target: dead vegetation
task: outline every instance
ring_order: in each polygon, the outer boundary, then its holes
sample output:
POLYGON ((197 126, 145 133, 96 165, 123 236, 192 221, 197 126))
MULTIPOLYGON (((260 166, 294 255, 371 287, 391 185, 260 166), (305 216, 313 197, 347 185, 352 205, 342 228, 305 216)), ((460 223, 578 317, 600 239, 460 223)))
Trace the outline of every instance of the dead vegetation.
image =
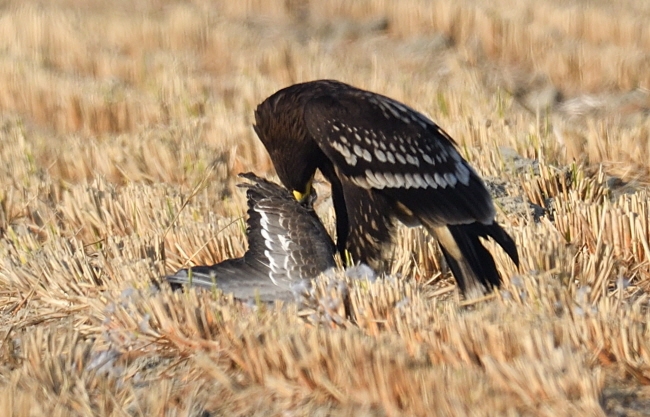
MULTIPOLYGON (((5 42, 0 60, 0 307, 0 413, 7 416, 130 415, 389 415, 548 415, 648 415, 650 400, 650 335, 647 325, 650 284, 649 111, 650 9, 644 1, 605 2, 511 1, 367 1, 112 2, 67 0, 54 3, 5 1, 0 16, 0 36, 5 42), (491 247, 506 280, 501 291, 476 304, 458 300, 435 243, 420 229, 400 229, 393 260, 394 276, 372 283, 336 275, 316 283, 308 308, 243 304, 215 292, 174 293, 151 285, 152 280, 183 265, 213 263, 245 252, 244 199, 234 186, 237 173, 250 170, 271 177, 273 168, 251 128, 254 105, 289 82, 331 77, 395 97, 428 114, 456 138, 465 156, 486 176, 506 183, 496 197, 500 220, 517 241, 523 266, 518 272, 498 249, 491 247)), ((319 188, 321 217, 329 228, 334 224, 325 186, 319 188)))

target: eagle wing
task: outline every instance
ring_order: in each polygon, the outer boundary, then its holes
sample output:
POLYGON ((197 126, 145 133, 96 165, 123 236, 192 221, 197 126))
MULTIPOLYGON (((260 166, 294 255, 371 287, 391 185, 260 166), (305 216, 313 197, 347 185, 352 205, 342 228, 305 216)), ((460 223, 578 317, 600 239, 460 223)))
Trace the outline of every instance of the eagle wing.
POLYGON ((402 204, 418 217, 431 224, 466 224, 476 222, 491 224, 495 216, 492 200, 483 182, 473 168, 462 158, 450 136, 424 115, 390 98, 366 91, 351 88, 315 97, 306 104, 304 117, 307 129, 320 148, 333 163, 338 171, 359 187, 378 190, 402 204))
POLYGON ((272 302, 276 300, 291 301, 295 299, 289 286, 280 286, 273 283, 265 272, 254 268, 247 264, 243 258, 227 259, 217 264, 208 266, 197 266, 178 270, 175 274, 166 276, 165 280, 171 284, 172 288, 176 288, 185 285, 209 289, 217 288, 226 294, 231 294, 236 298, 242 300, 253 300, 258 298, 263 302, 272 302))
POLYGON ((331 238, 310 205, 305 206, 296 201, 287 190, 278 185, 258 177, 251 173, 239 174, 252 182, 239 185, 246 189, 248 208, 247 230, 248 248, 243 258, 229 259, 211 266, 197 266, 187 269, 182 269, 171 275, 164 278, 174 286, 186 284, 207 288, 218 288, 226 293, 232 293, 236 298, 247 299, 258 297, 263 301, 284 300, 293 300, 292 285, 303 279, 315 278, 322 272, 335 265, 333 256, 335 249, 331 238))
POLYGON ((257 269, 267 272, 270 279, 276 283, 294 281, 298 279, 313 278, 330 267, 335 266, 333 255, 335 249, 331 238, 309 203, 307 206, 301 204, 283 187, 247 173, 239 175, 253 182, 239 185, 247 189, 248 209, 247 233, 249 248, 244 257, 247 263, 257 269))

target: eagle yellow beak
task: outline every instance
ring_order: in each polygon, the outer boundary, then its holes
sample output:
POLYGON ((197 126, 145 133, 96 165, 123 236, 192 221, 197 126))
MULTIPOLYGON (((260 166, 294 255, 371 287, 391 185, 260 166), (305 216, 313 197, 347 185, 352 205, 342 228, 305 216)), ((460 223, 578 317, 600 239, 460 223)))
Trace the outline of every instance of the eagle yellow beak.
POLYGON ((309 194, 307 193, 302 193, 294 189, 293 194, 295 198, 298 202, 302 203, 305 201, 309 194))
POLYGON ((309 196, 312 190, 313 177, 312 177, 307 184, 304 192, 301 192, 297 190, 293 190, 293 195, 296 200, 301 203, 305 202, 309 196))

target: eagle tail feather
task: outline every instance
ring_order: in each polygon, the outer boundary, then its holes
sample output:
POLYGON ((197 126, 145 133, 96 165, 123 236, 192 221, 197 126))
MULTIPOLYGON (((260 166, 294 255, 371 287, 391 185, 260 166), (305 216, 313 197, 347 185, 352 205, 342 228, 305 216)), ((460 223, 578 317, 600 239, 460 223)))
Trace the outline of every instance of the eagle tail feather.
POLYGON ((481 242, 480 238, 493 238, 504 250, 518 267, 519 261, 516 245, 513 240, 496 222, 486 225, 477 222, 470 224, 428 227, 437 238, 446 261, 454 275, 461 292, 468 298, 477 298, 494 289, 499 288, 502 281, 493 257, 481 242))

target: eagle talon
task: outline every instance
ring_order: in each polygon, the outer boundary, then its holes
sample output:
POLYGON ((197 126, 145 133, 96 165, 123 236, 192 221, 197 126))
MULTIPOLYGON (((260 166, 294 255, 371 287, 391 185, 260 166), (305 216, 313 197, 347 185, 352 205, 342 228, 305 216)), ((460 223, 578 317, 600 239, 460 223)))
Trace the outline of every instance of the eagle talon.
POLYGON ((354 266, 354 262, 353 257, 349 250, 345 249, 344 252, 344 265, 346 268, 354 266))

